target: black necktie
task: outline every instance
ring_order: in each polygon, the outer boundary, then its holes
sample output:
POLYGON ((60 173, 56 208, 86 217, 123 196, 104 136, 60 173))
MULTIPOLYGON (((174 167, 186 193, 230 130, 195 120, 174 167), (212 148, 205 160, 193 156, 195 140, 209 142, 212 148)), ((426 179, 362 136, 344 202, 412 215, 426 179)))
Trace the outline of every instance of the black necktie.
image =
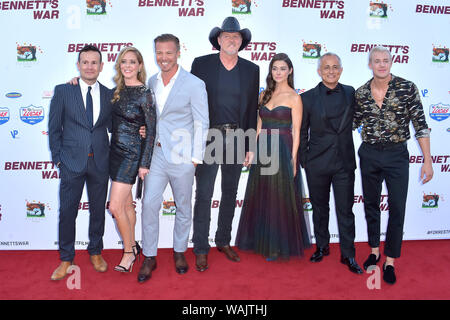
POLYGON ((86 97, 86 113, 88 121, 88 124, 91 126, 89 127, 93 127, 93 101, 92 97, 91 92, 92 87, 90 86, 89 85, 88 90, 86 97))

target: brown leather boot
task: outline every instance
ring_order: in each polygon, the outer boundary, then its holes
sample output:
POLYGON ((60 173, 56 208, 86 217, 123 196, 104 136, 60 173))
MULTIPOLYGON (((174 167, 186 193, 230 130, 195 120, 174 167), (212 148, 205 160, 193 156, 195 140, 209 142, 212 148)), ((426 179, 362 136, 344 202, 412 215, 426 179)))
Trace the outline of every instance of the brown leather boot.
POLYGON ((90 260, 93 265, 95 270, 98 272, 106 272, 107 270, 107 264, 100 254, 98 255, 92 255, 90 256, 90 260))
POLYGON ((72 262, 68 261, 61 261, 60 265, 56 268, 51 276, 51 280, 53 280, 55 281, 64 279, 68 274, 68 269, 72 264, 72 262))
POLYGON ((156 257, 145 257, 145 258, 138 274, 137 278, 139 283, 142 283, 150 279, 152 275, 152 271, 156 269, 157 266, 156 257))

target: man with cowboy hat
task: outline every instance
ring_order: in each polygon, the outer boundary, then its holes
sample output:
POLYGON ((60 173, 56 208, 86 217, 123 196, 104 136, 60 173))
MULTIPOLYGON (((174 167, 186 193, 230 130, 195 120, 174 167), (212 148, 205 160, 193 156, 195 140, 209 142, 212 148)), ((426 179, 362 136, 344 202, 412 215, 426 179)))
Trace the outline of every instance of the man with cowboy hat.
MULTIPOLYGON (((240 158, 244 160, 244 155, 237 154, 236 142, 230 151, 230 145, 225 142, 227 133, 233 134, 236 129, 241 129, 245 132, 250 129, 256 130, 259 87, 259 67, 255 64, 238 56, 238 52, 245 48, 251 42, 251 32, 247 29, 241 29, 238 20, 233 17, 228 17, 224 20, 221 28, 216 27, 212 29, 209 35, 209 41, 220 52, 195 58, 192 65, 191 73, 203 80, 206 85, 208 97, 210 128, 214 128, 216 132, 221 132, 223 136, 223 153, 234 151, 235 158, 232 162, 210 161, 205 160, 203 164, 199 164, 196 169, 196 190, 193 225, 193 234, 194 252, 196 256, 196 270, 205 271, 208 267, 207 257, 210 248, 208 240, 211 215, 211 200, 213 195, 216 176, 220 164, 221 168, 222 194, 219 210, 217 231, 215 237, 215 242, 219 251, 224 253, 229 260, 236 262, 240 261, 239 255, 230 247, 232 224, 236 202, 236 197, 242 166, 247 166, 252 162, 253 154, 249 149, 248 140, 245 144, 245 161, 236 161, 240 158)), ((212 142, 209 138, 207 144, 212 142)))

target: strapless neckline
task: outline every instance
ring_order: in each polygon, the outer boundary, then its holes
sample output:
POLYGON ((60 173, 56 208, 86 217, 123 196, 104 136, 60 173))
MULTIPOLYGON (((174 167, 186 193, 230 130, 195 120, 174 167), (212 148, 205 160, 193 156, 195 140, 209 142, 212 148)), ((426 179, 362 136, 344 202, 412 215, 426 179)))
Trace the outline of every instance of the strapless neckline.
POLYGON ((276 109, 281 107, 291 109, 290 107, 280 105, 280 106, 275 107, 271 109, 270 109, 265 105, 262 106, 265 107, 267 110, 272 111, 276 109))

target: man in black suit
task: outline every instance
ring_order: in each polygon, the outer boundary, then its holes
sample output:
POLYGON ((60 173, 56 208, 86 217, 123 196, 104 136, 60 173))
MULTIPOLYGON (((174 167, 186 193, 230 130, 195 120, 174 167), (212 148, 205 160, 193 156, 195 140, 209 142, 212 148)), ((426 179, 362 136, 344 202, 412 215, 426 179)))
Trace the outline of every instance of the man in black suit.
POLYGON ((354 215, 352 211, 354 199, 354 185, 356 164, 352 132, 352 125, 355 101, 354 96, 355 90, 352 86, 343 85, 338 82, 343 69, 340 58, 336 54, 326 53, 319 59, 318 72, 323 80, 316 87, 302 94, 303 112, 299 153, 299 157, 302 167, 305 168, 313 213, 314 231, 317 249, 310 260, 317 263, 329 254, 329 244, 330 236, 328 228, 329 220, 329 208, 330 188, 333 184, 336 211, 339 233, 341 253, 341 262, 347 265, 351 271, 360 274, 362 270, 355 261, 355 250, 354 246, 355 228, 354 215))
POLYGON ((89 200, 89 241, 88 250, 92 264, 97 271, 104 273, 107 269, 107 264, 102 257, 103 240, 105 217, 105 207, 109 174, 109 139, 107 131, 111 126, 111 105, 112 91, 100 84, 97 80, 103 66, 100 51, 94 46, 85 46, 79 53, 77 66, 80 72, 81 78, 78 85, 64 84, 56 86, 50 106, 50 110, 48 127, 49 131, 49 142, 53 163, 59 168, 61 181, 59 191, 60 210, 59 215, 59 247, 61 263, 51 276, 51 280, 61 280, 66 276, 75 256, 74 244, 75 240, 75 224, 79 203, 86 183, 89 200))
MULTIPOLYGON (((241 129, 245 132, 250 129, 256 130, 259 87, 259 66, 238 56, 238 52, 248 45, 251 39, 251 32, 247 29, 241 29, 238 20, 233 17, 229 17, 224 20, 221 28, 216 27, 210 32, 209 39, 212 45, 219 50, 219 54, 212 54, 196 58, 193 62, 191 72, 205 82, 208 96, 210 128, 218 129, 223 136, 223 150, 224 158, 227 151, 226 142, 226 135, 230 133, 234 134, 236 129, 241 129)), ((196 267, 199 272, 208 269, 207 256, 210 248, 208 240, 211 214, 211 201, 213 194, 215 181, 220 161, 212 163, 206 159, 204 163, 197 166, 196 173, 196 196, 194 208, 193 231, 194 252, 196 256, 196 267)), ((222 195, 219 209, 218 224, 215 240, 218 250, 224 253, 228 259, 237 262, 241 260, 236 252, 230 247, 232 223, 235 209, 237 192, 242 165, 247 166, 252 162, 253 154, 249 148, 248 140, 245 144, 245 159, 243 163, 238 158, 244 159, 244 155, 238 154, 232 163, 221 164, 222 195)), ((233 151, 236 156, 237 148, 235 142, 233 151)))

